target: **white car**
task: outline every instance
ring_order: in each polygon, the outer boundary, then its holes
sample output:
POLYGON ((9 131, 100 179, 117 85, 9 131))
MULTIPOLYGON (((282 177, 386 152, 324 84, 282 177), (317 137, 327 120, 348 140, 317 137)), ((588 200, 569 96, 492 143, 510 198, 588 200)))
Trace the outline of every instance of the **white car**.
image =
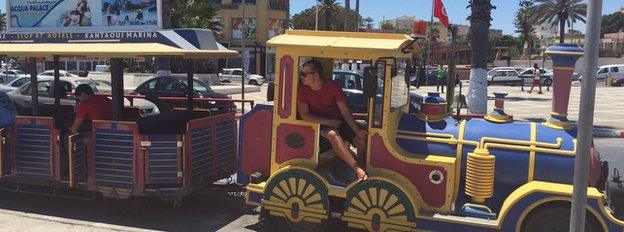
MULTIPOLYGON (((223 71, 219 74, 219 78, 222 83, 228 83, 240 81, 242 76, 243 72, 241 68, 229 68, 227 69, 223 69, 223 71)), ((256 85, 261 85, 265 82, 265 78, 262 76, 245 72, 245 79, 246 83, 256 85)))
POLYGON ((30 82, 30 78, 28 77, 18 77, 6 83, 0 84, 0 92, 2 92, 6 93, 18 88, 24 84, 30 82))
POLYGON ((20 70, 4 70, 0 71, 0 83, 6 83, 11 81, 19 77, 28 77, 29 75, 25 73, 20 70))
MULTIPOLYGON (((608 65, 600 66, 597 70, 596 75, 596 79, 599 80, 604 80, 609 76, 613 77, 614 79, 619 78, 623 78, 624 76, 624 64, 617 64, 615 65, 608 65)), ((582 81, 583 77, 579 77, 579 81, 582 81)))
POLYGON ((509 84, 513 86, 517 85, 521 85, 523 82, 523 80, 515 69, 499 69, 494 71, 487 74, 487 85, 496 84, 509 84))
MULTIPOLYGON (((59 70, 59 77, 68 77, 77 78, 80 76, 71 73, 67 71, 63 70, 59 70)), ((54 77, 54 70, 47 70, 43 72, 38 74, 38 77, 54 77)))
MULTIPOLYGON (((62 91, 61 105, 75 105, 76 101, 74 96, 66 96, 70 93, 73 93, 76 87, 81 84, 87 84, 91 86, 96 93, 111 93, 112 87, 108 81, 100 80, 94 80, 86 78, 76 78, 60 77, 60 83, 63 88, 59 91, 62 91)), ((7 93, 14 102, 18 111, 22 114, 27 114, 30 112, 31 104, 31 94, 30 81, 21 87, 7 93)), ((39 97, 39 105, 50 105, 54 104, 54 92, 60 90, 55 90, 53 85, 54 77, 39 77, 37 86, 39 97)), ((134 99, 132 105, 138 108, 140 116, 147 116, 157 114, 161 113, 160 112, 156 105, 149 101, 144 99, 134 99)), ((124 106, 131 106, 129 99, 124 99, 124 106)))

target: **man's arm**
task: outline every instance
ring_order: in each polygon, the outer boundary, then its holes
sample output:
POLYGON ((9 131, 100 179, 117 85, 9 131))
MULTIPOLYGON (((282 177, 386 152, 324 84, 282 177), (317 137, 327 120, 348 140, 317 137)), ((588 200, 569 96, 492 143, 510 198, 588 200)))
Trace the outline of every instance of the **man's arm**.
POLYGON ((361 130, 353 118, 352 113, 347 104, 346 101, 340 101, 338 102, 337 103, 338 107, 342 116, 345 121, 356 134, 356 135, 362 137, 366 135, 361 133, 366 132, 361 130))
POLYGON ((70 132, 73 134, 78 132, 81 125, 84 122, 85 118, 83 117, 76 117, 71 127, 70 128, 70 132))
POLYGON ((328 119, 317 116, 309 112, 309 105, 306 103, 298 103, 298 112, 301 118, 306 121, 318 123, 336 128, 340 125, 341 121, 328 119))

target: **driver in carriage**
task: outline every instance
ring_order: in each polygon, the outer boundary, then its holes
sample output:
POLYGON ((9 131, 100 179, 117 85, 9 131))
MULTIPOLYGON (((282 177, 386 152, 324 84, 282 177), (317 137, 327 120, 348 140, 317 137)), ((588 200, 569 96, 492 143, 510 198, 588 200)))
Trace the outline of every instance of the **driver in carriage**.
POLYGON ((351 110, 348 107, 345 96, 340 86, 331 80, 322 78, 323 68, 320 62, 315 60, 310 60, 302 65, 302 69, 300 73, 302 83, 298 88, 298 112, 302 120, 321 124, 320 133, 320 144, 329 142, 334 152, 355 171, 358 181, 368 180, 368 176, 364 170, 358 163, 351 153, 349 148, 345 145, 345 141, 351 142, 357 149, 358 156, 362 157, 366 152, 366 139, 367 135, 366 131, 360 129, 358 125, 353 118, 351 110))

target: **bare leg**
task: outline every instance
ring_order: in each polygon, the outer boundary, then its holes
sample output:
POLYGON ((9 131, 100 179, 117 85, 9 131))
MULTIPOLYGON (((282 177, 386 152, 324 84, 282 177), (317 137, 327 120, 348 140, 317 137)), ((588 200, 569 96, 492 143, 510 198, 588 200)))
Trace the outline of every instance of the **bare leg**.
POLYGON ((341 136, 334 130, 327 131, 326 137, 331 144, 335 153, 344 161, 351 167, 353 168, 357 175, 358 181, 368 180, 368 177, 364 170, 360 167, 355 159, 351 154, 350 150, 346 147, 341 136))

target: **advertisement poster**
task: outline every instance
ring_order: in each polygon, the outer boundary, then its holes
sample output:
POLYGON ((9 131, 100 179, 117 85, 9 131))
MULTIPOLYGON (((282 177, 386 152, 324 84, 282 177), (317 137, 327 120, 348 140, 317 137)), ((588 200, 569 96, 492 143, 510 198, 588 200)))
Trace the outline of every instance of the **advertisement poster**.
POLYGON ((27 31, 40 30, 44 28, 54 30, 80 29, 84 30, 100 28, 159 28, 160 22, 159 0, 8 0, 10 22, 9 27, 9 31, 27 31))
POLYGON ((283 26, 284 20, 276 19, 269 19, 269 25, 268 38, 270 39, 278 35, 280 35, 284 33, 284 29, 283 26))
POLYGON ((247 35, 246 36, 245 38, 251 40, 255 40, 257 36, 256 33, 256 19, 254 18, 246 18, 244 23, 246 24, 246 33, 242 32, 244 27, 242 18, 232 18, 232 39, 237 40, 242 40, 242 38, 243 34, 247 35))

